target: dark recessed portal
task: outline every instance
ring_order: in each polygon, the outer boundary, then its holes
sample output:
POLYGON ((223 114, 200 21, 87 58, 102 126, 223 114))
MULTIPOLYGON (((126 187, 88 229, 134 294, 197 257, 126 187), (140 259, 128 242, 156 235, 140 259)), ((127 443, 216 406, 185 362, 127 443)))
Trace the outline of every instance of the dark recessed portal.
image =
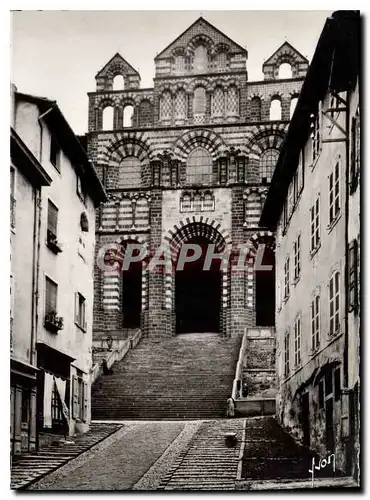
POLYGON ((129 269, 122 272, 122 301, 123 323, 123 328, 139 328, 140 326, 142 291, 142 266, 141 262, 135 262, 130 264, 129 269))
POLYGON ((183 271, 176 271, 175 288, 176 333, 182 333, 209 332, 219 332, 220 328, 221 284, 220 259, 214 259, 209 271, 203 270, 204 261, 209 243, 206 238, 201 237, 192 239, 186 242, 201 245, 202 251, 201 258, 194 262, 186 263, 183 271))
POLYGON ((255 269, 256 289, 256 326, 274 326, 275 322, 275 258, 273 250, 265 246, 262 259, 262 266, 272 266, 272 270, 259 270, 255 269))

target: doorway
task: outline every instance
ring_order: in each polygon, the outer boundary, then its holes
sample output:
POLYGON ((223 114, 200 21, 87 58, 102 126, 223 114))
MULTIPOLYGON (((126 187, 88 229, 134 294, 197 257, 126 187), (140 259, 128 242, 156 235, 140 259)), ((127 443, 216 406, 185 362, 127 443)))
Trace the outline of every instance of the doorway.
POLYGON ((175 301, 176 323, 176 333, 219 333, 220 329, 221 295, 221 282, 220 259, 213 259, 210 270, 203 270, 204 262, 209 242, 205 237, 196 237, 187 241, 187 243, 198 244, 202 250, 201 257, 193 262, 185 263, 183 271, 176 271, 175 280, 175 301))
POLYGON ((262 258, 262 266, 272 266, 271 270, 255 270, 256 288, 256 326, 275 326, 275 257, 274 252, 270 247, 265 246, 262 258))
POLYGON ((128 270, 122 270, 122 304, 123 324, 123 328, 140 328, 142 296, 142 263, 140 262, 131 262, 128 270))

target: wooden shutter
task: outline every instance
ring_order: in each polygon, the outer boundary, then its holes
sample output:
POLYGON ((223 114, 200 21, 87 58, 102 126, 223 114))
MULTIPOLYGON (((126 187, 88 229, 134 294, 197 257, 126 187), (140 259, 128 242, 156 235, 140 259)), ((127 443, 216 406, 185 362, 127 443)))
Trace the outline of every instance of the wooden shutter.
POLYGON ((84 381, 83 382, 83 413, 82 417, 85 422, 88 420, 88 382, 84 381))
POLYGON ((79 417, 78 412, 78 402, 79 394, 78 377, 75 375, 73 375, 72 380, 72 418, 77 418, 79 417))
POLYGON ((58 210, 56 206, 49 200, 48 201, 48 223, 47 227, 50 232, 55 236, 57 235, 57 228, 58 214, 58 210))

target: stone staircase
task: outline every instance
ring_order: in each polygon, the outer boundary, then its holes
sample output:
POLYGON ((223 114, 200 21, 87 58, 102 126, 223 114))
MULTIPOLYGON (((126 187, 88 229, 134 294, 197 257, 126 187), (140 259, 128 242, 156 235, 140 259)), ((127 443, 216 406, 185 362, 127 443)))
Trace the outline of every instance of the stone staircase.
MULTIPOLYGON (((63 441, 57 446, 51 445, 44 448, 37 452, 32 452, 13 456, 11 470, 11 489, 24 489, 47 474, 60 467, 98 443, 122 427, 120 424, 104 424, 92 423, 88 432, 80 435, 67 438, 67 442, 63 443, 63 441)), ((64 440, 63 435, 59 439, 64 440)))
POLYGON ((191 442, 189 447, 179 456, 163 480, 159 489, 167 491, 189 490, 198 491, 216 491, 235 490, 235 483, 238 467, 240 450, 243 434, 243 419, 234 419, 236 420, 212 421, 203 422, 191 442), (225 442, 225 435, 230 432, 235 433, 237 443, 235 447, 226 447, 225 442))
POLYGON ((149 339, 143 339, 137 347, 128 353, 123 360, 112 365, 113 374, 100 377, 92 387, 92 419, 97 420, 163 420, 224 418, 226 414, 226 400, 230 397, 240 343, 240 338, 224 340, 219 335, 203 333, 201 334, 185 334, 169 338, 161 342, 154 342, 149 339))

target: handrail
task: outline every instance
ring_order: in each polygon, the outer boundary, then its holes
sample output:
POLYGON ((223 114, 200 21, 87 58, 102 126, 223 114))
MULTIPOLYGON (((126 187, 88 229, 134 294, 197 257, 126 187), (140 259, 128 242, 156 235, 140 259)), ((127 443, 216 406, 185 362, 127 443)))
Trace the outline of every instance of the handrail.
MULTIPOLYGON (((132 337, 126 340, 122 346, 118 349, 114 349, 108 353, 107 357, 105 358, 107 367, 110 368, 116 361, 120 361, 126 355, 129 350, 134 348, 139 342, 142 336, 142 332, 139 328, 132 337)), ((93 366, 90 373, 90 381, 92 385, 103 372, 102 363, 97 361, 93 366)))
POLYGON ((243 362, 245 350, 246 350, 247 336, 247 330, 245 329, 243 336, 239 353, 238 361, 236 367, 235 377, 233 383, 232 393, 231 397, 234 401, 241 396, 242 386, 241 388, 243 362), (239 385, 239 390, 238 388, 239 385))

